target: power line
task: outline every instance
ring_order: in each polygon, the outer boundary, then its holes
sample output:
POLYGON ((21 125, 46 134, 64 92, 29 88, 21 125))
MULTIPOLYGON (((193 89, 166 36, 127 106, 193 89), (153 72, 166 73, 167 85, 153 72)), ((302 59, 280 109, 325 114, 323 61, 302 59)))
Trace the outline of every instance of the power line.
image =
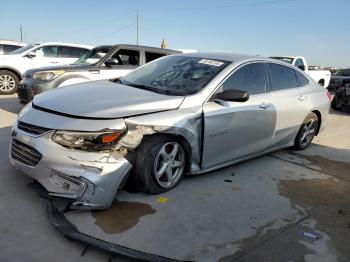
POLYGON ((289 2, 294 2, 298 0, 270 0, 268 1, 261 1, 249 3, 241 3, 222 5, 209 6, 197 7, 170 8, 160 9, 142 9, 142 11, 150 12, 167 11, 188 11, 197 10, 214 9, 218 9, 232 7, 254 6, 264 5, 277 4, 289 2))

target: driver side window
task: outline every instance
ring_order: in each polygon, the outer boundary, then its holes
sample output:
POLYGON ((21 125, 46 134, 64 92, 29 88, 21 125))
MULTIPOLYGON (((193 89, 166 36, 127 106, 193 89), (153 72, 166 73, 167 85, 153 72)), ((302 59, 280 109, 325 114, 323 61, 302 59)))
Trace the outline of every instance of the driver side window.
POLYGON ((111 57, 117 65, 123 65, 138 66, 140 61, 140 51, 130 50, 121 49, 111 57))
POLYGON ((265 71, 265 67, 263 63, 252 63, 242 67, 235 72, 227 78, 220 89, 221 91, 230 90, 244 90, 250 95, 260 94, 265 93, 266 87, 265 71))
POLYGON ((44 46, 35 50, 35 52, 37 57, 57 57, 58 51, 58 46, 44 46))

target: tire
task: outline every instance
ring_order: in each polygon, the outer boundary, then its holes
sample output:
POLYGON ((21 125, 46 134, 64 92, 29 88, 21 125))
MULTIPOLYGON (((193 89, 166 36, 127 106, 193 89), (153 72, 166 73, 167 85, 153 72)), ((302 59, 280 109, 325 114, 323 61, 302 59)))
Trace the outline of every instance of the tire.
POLYGON ((318 84, 322 87, 324 87, 324 80, 322 79, 320 80, 319 80, 318 84))
POLYGON ((16 92, 17 91, 17 87, 19 83, 19 79, 17 75, 14 73, 10 71, 6 70, 0 70, 0 94, 12 94, 16 92))
POLYGON ((139 190, 143 192, 154 194, 162 193, 170 190, 176 187, 182 180, 184 176, 186 168, 186 153, 179 140, 174 137, 162 135, 158 135, 156 136, 152 136, 146 139, 140 146, 137 152, 133 175, 133 179, 134 183, 139 190))
POLYGON ((337 104, 338 103, 336 95, 335 95, 332 100, 331 103, 331 107, 332 109, 337 111, 341 111, 341 108, 338 107, 337 104))
POLYGON ((315 113, 311 112, 305 119, 299 130, 294 142, 294 147, 292 147, 296 150, 303 150, 307 148, 311 143, 317 131, 319 123, 317 115, 315 113))

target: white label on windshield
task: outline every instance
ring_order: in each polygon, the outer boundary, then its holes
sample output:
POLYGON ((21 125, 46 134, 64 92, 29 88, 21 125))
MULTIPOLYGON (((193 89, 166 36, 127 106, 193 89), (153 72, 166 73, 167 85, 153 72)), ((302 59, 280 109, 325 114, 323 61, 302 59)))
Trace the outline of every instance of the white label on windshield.
POLYGON ((217 66, 217 67, 222 65, 225 63, 213 60, 205 59, 203 59, 198 62, 199 63, 213 66, 217 66))

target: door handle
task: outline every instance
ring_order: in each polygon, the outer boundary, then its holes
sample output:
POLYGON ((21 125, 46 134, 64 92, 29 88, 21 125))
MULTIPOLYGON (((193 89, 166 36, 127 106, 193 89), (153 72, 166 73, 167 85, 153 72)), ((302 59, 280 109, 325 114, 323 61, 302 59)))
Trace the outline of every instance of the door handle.
POLYGON ((264 102, 258 106, 263 109, 267 109, 267 108, 271 107, 271 104, 264 102))
POLYGON ((99 74, 100 72, 100 70, 96 69, 93 69, 89 70, 90 73, 95 74, 99 74))
POLYGON ((49 63, 56 64, 59 62, 57 61, 52 61, 49 63))
POLYGON ((302 95, 298 97, 299 102, 300 101, 303 101, 307 99, 309 97, 305 96, 302 95))

